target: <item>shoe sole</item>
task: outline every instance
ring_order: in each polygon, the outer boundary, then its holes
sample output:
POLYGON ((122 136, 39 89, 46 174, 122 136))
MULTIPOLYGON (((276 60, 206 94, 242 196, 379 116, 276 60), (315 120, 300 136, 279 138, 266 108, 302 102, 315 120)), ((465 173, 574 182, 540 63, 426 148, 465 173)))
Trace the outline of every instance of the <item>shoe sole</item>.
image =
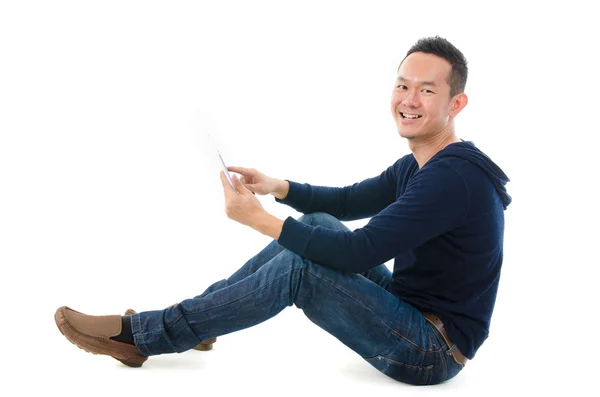
POLYGON ((109 354, 100 354, 89 350, 84 346, 88 345, 85 342, 78 339, 73 336, 64 333, 59 325, 62 321, 62 323, 68 323, 60 311, 59 309, 55 314, 55 323, 57 327, 61 333, 68 341, 82 350, 95 355, 107 355, 111 357, 129 367, 138 368, 142 366, 147 359, 146 357, 142 360, 122 360, 112 356, 109 354), (71 338, 75 338, 80 343, 75 343, 71 338))

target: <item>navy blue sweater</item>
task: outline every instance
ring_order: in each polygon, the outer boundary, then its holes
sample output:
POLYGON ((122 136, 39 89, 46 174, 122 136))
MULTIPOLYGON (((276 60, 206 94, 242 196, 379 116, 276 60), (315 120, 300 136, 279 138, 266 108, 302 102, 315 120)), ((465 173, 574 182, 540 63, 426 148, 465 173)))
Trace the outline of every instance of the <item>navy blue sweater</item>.
POLYGON ((471 142, 464 141, 449 145, 435 155, 420 169, 412 154, 402 157, 378 176, 344 187, 323 187, 289 181, 290 186, 288 194, 283 200, 274 199, 303 213, 326 212, 343 221, 372 217, 365 226, 351 231, 332 230, 325 227, 308 225, 289 216, 285 219, 278 243, 310 260, 338 270, 355 273, 364 272, 394 258, 393 277, 389 291, 417 309, 437 314, 443 322, 450 338, 470 360, 487 337, 496 297, 503 256, 504 212, 511 200, 504 186, 509 180, 502 170, 471 142))

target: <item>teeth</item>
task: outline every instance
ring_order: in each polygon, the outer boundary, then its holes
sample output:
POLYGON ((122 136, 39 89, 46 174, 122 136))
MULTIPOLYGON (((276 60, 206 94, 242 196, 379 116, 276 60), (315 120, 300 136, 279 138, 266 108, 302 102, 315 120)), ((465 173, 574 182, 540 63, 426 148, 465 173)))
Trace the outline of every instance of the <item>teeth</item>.
POLYGON ((411 114, 401 113, 404 118, 409 119, 416 119, 422 117, 419 115, 411 114))

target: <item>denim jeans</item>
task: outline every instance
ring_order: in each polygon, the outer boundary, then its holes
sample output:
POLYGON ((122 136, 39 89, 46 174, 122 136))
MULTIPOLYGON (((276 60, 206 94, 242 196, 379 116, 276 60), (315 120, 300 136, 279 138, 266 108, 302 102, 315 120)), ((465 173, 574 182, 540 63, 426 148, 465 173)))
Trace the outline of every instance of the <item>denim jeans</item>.
MULTIPOLYGON (((419 311, 388 291, 392 275, 384 263, 362 274, 338 271, 311 261, 281 246, 274 240, 247 262, 229 278, 215 282, 200 295, 163 310, 142 312, 131 317, 135 345, 146 356, 185 351, 195 346, 202 340, 220 336, 256 325, 274 316, 293 303, 314 323, 334 336, 382 373, 404 383, 423 385, 440 383, 455 376, 464 366, 455 362, 439 332, 427 322, 419 311)), ((300 216, 299 221, 338 230, 350 230, 336 218, 326 213, 313 213, 300 216)))

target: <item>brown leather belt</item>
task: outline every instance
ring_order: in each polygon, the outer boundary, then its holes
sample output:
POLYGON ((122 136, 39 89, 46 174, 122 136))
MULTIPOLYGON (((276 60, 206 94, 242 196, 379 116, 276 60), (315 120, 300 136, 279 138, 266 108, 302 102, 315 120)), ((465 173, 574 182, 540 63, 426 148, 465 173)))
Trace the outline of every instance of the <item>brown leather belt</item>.
POLYGON ((455 344, 450 341, 446 332, 443 324, 441 320, 435 315, 424 311, 423 315, 427 321, 428 321, 439 331, 447 345, 450 349, 454 348, 452 355, 455 361, 459 364, 465 365, 468 360, 467 358, 463 356, 463 355, 455 344))

